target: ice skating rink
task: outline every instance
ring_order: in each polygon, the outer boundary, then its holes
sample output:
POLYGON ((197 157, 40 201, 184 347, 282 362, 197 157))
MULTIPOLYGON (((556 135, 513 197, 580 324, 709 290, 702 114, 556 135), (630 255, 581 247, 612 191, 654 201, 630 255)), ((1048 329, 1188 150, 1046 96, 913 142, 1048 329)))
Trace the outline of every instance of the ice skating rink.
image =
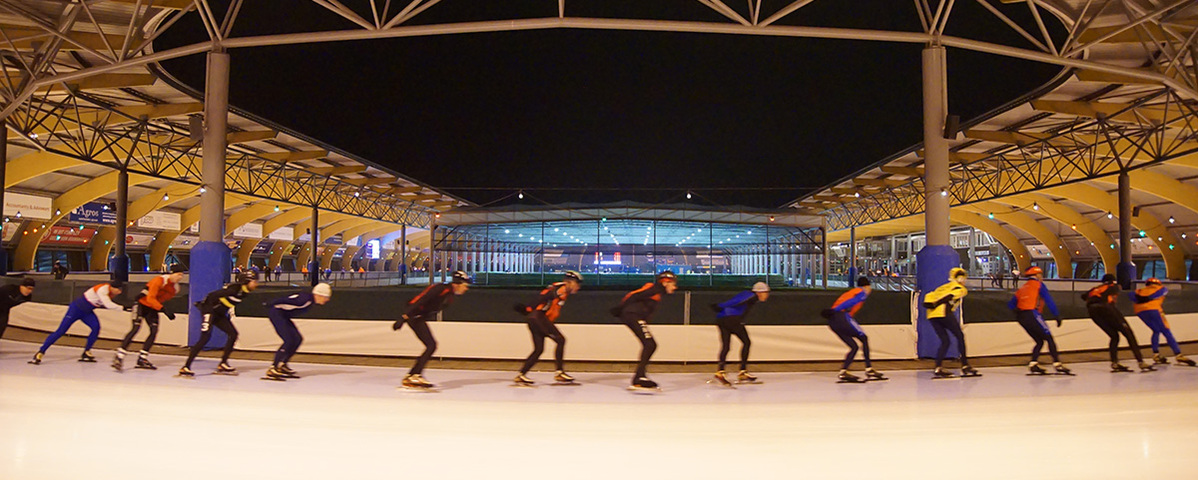
MULTIPOLYGON (((429 394, 396 389, 404 369, 324 365, 294 365, 306 378, 280 383, 259 380, 264 363, 234 360, 241 376, 213 376, 214 360, 199 358, 194 381, 172 377, 183 358, 157 355, 158 371, 109 369, 110 351, 96 351, 100 363, 76 363, 80 349, 56 345, 41 366, 26 365, 36 345, 0 340, 0 480, 156 478, 183 479, 376 479, 416 478, 489 479, 577 478, 742 479, 1091 479, 1198 478, 1198 408, 1198 369, 1170 365, 1155 373, 1110 374, 1106 364, 1075 364, 1076 377, 1027 377, 1023 368, 984 368, 982 378, 931 381, 928 372, 894 371, 889 381, 857 385, 836 384, 831 373, 761 374, 764 383, 731 390, 705 385, 705 374, 650 374, 665 390, 655 396, 625 392, 628 374, 576 374, 582 386, 510 387, 511 372, 428 370, 425 377, 443 388, 429 394)), ((551 373, 532 372, 538 382, 550 381, 551 373)))

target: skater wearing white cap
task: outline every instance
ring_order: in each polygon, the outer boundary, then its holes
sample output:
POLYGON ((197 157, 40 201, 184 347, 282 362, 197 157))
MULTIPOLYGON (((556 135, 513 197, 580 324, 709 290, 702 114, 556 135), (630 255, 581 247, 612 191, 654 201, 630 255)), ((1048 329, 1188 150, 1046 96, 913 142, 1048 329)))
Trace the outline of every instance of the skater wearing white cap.
POLYGON ((742 343, 740 369, 737 378, 737 383, 757 383, 757 377, 749 373, 747 369, 748 360, 751 343, 743 320, 757 302, 766 302, 770 294, 770 287, 765 282, 756 282, 751 289, 741 292, 726 302, 710 305, 716 313, 716 321, 720 333, 721 347, 719 352, 718 369, 710 383, 714 383, 721 386, 732 387, 731 383, 725 376, 726 357, 730 349, 731 336, 735 335, 742 343))

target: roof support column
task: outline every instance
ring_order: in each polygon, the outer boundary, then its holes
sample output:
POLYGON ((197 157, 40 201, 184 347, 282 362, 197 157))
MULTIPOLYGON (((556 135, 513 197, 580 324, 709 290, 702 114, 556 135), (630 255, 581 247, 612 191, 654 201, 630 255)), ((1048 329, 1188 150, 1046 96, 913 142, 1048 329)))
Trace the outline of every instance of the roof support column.
POLYGON ((850 227, 849 250, 849 266, 847 270, 848 273, 847 278, 849 288, 852 288, 857 277, 857 261, 856 257, 857 247, 855 235, 855 227, 850 227))
POLYGON ((311 253, 309 265, 309 275, 310 285, 314 287, 320 282, 321 270, 320 258, 317 254, 317 249, 320 243, 319 234, 319 208, 315 201, 312 207, 312 213, 311 217, 312 223, 310 238, 311 253))
MULTIPOLYGON (((957 252, 950 246, 948 189, 950 185, 948 141, 945 137, 945 123, 947 116, 947 89, 945 55, 944 46, 930 43, 922 52, 923 114, 925 161, 924 181, 926 246, 917 254, 917 286, 920 292, 930 292, 946 281, 950 270, 961 263, 957 252)), ((939 345, 939 341, 926 317, 925 309, 917 308, 919 317, 917 324, 917 356, 922 357, 934 357, 939 345)), ((960 351, 950 346, 950 352, 960 351)), ((922 305, 922 297, 916 305, 922 305)))
POLYGON ((1120 254, 1120 261, 1117 267, 1117 281, 1123 289, 1128 290, 1132 289, 1132 283, 1136 276, 1136 267, 1132 259, 1131 237, 1132 233, 1132 208, 1130 190, 1130 178, 1127 170, 1122 170, 1118 177, 1119 238, 1120 254))
MULTIPOLYGON (((228 108, 228 96, 230 55, 218 48, 207 54, 207 74, 205 88, 202 181, 200 224, 200 240, 191 252, 189 306, 189 325, 188 334, 189 344, 198 341, 203 317, 194 304, 203 300, 208 293, 220 289, 229 279, 231 267, 230 249, 224 244, 224 180, 226 163, 228 108)), ((222 347, 227 338, 219 329, 214 331, 206 348, 222 347)))
MULTIPOLYGON (((4 193, 6 181, 7 151, 7 132, 6 121, 0 124, 0 156, 0 217, 3 217, 4 193)), ((7 275, 8 271, 8 264, 7 253, 4 248, 0 248, 0 275, 7 275)), ((3 218, 3 223, 7 223, 7 218, 3 218)))
POLYGON ((129 177, 127 163, 122 163, 118 174, 116 210, 116 232, 114 240, 114 255, 110 262, 109 267, 111 274, 111 279, 124 282, 128 282, 129 266, 129 258, 126 251, 126 241, 127 235, 129 202, 128 201, 129 177))
POLYGON ((435 249, 436 245, 436 232, 437 228, 436 221, 436 215, 435 215, 430 219, 429 232, 429 250, 428 265, 429 285, 433 285, 435 283, 436 261, 435 249))
POLYGON ((400 270, 400 281, 401 285, 407 285, 408 263, 407 255, 408 251, 408 245, 406 237, 407 224, 401 224, 400 244, 401 256, 403 264, 400 270))

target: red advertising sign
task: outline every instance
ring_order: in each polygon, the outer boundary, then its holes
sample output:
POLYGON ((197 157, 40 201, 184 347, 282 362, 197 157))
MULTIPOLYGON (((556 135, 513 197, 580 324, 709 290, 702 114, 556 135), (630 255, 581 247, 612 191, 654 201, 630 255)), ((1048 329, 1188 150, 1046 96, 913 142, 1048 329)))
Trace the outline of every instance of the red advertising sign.
POLYGON ((76 228, 60 226, 52 226, 48 228, 43 236, 42 245, 73 246, 85 246, 89 244, 95 234, 96 230, 92 228, 76 228))

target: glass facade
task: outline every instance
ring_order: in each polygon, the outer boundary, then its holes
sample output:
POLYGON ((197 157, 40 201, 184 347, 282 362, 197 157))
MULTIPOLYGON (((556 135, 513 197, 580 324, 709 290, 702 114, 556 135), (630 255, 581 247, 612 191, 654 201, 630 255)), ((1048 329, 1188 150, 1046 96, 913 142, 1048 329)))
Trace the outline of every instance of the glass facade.
POLYGON ((556 274, 573 269, 587 275, 587 286, 632 286, 642 284, 659 272, 669 270, 680 276, 680 284, 690 286, 742 286, 748 281, 766 281, 775 286, 812 286, 817 284, 823 261, 821 229, 778 225, 667 220, 601 218, 601 219, 473 224, 439 228, 437 234, 437 266, 449 270, 465 270, 474 275, 478 283, 492 285, 542 285, 557 279, 556 274))

